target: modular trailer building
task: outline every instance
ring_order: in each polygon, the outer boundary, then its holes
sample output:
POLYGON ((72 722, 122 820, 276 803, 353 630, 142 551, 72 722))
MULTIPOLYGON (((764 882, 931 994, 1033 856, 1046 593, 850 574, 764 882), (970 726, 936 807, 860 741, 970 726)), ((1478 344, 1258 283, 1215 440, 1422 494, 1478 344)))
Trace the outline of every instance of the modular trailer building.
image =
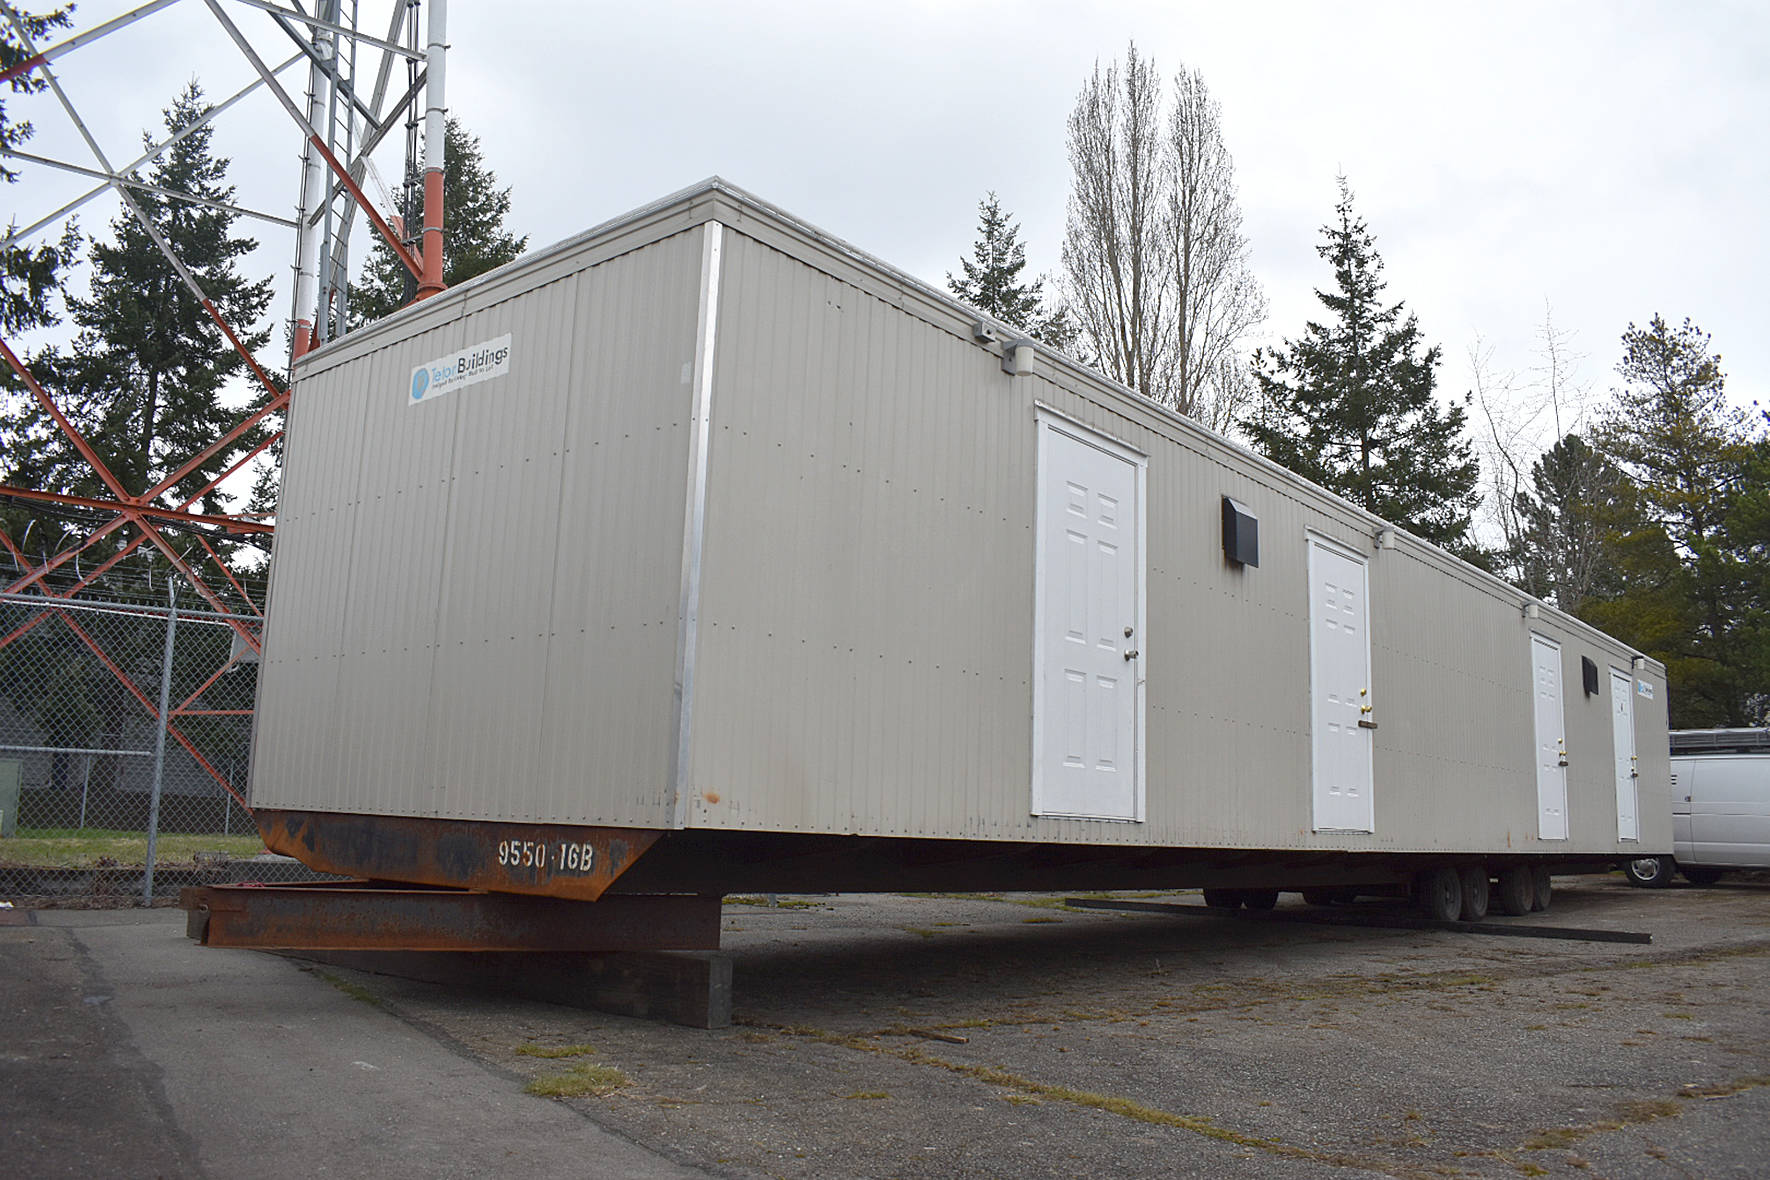
POLYGON ((392 880, 564 896, 750 890, 1278 887, 1407 881, 1422 870, 1528 874, 1532 866, 1597 866, 1670 849, 1665 670, 1637 652, 996 322, 716 178, 391 316, 302 359, 292 398, 254 746, 253 803, 270 845, 318 868, 392 880))

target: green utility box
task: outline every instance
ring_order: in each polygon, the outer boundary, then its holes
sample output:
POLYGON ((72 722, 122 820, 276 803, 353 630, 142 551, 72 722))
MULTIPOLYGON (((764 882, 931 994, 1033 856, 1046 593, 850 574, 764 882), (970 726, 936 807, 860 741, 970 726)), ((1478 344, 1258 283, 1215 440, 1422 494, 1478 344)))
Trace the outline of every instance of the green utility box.
POLYGON ((0 759, 0 838, 8 838, 16 835, 21 786, 21 763, 16 760, 0 759))

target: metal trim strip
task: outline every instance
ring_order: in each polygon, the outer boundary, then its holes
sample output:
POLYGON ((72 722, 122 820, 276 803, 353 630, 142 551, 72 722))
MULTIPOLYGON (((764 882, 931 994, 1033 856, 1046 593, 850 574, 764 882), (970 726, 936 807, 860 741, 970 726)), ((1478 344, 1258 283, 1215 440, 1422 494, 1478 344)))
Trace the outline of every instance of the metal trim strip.
POLYGON ((689 769, 700 591, 707 501, 713 368, 716 342, 724 226, 716 221, 705 222, 694 364, 679 609, 679 625, 674 692, 675 715, 669 771, 671 823, 674 828, 687 827, 689 769))

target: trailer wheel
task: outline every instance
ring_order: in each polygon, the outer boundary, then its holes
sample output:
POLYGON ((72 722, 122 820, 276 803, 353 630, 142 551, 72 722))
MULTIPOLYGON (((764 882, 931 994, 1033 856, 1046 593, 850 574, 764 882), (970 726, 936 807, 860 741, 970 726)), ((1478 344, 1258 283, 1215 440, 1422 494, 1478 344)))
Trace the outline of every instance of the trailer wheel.
POLYGON ((1242 891, 1242 902, 1249 910, 1266 911, 1274 909, 1279 897, 1279 891, 1267 889, 1251 889, 1242 891))
POLYGON ((1529 913, 1534 906, 1535 894, 1535 883, 1529 867, 1513 865, 1502 868, 1498 875, 1497 899, 1501 910, 1507 915, 1519 916, 1529 913))
POLYGON ((1706 886, 1715 884, 1723 874, 1723 870, 1708 866, 1691 866, 1679 865, 1678 870, 1691 884, 1699 886, 1706 886))
POLYGON ((1631 885, 1647 888, 1660 888, 1670 884, 1674 873, 1674 861, 1668 857, 1646 857, 1625 861, 1623 865, 1624 875, 1631 885))
POLYGON ((1340 901, 1342 891, 1334 888, 1303 889, 1302 895, 1306 904, 1311 906, 1322 907, 1332 906, 1340 901))
POLYGON ((1490 899, 1490 882, 1485 864, 1463 866, 1459 873, 1462 892, 1461 910, 1460 914, 1462 921, 1479 922, 1487 916, 1490 899))
POLYGON ((1426 917, 1440 921, 1455 921, 1460 917, 1462 910, 1462 882, 1458 869, 1447 865, 1423 871, 1418 877, 1417 892, 1421 911, 1426 917))
POLYGON ((1206 906, 1215 909, 1234 909, 1239 908, 1241 901, 1239 891, 1226 889, 1203 889, 1203 898, 1206 906))
POLYGON ((1531 907, 1533 911, 1541 912, 1549 910, 1552 901, 1552 877, 1547 866, 1533 866, 1531 870, 1534 896, 1531 907))

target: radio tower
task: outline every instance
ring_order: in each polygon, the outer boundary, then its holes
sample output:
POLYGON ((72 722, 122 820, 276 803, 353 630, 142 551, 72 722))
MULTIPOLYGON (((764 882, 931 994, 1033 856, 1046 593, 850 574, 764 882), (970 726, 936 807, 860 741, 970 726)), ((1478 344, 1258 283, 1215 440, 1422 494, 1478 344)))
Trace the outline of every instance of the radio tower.
MULTIPOLYGON (((216 540, 267 541, 275 516, 210 511, 205 502, 215 487, 255 467, 279 439, 289 392, 241 341, 253 325, 230 325, 134 197, 149 188, 140 175, 177 139, 218 120, 259 118, 265 137, 296 131, 304 143, 295 218, 229 204, 226 209, 293 232, 295 263, 289 361, 345 333, 351 236, 358 212, 411 272, 415 299, 443 290, 442 225, 446 0, 399 0, 367 6, 359 0, 319 0, 309 11, 272 0, 189 0, 211 14, 213 35, 184 44, 207 69, 217 54, 238 53, 249 65, 249 82, 179 134, 157 140, 141 154, 107 151, 89 127, 59 73, 61 60, 104 40, 138 35, 178 0, 152 0, 48 45, 39 45, 25 16, 11 4, 0 2, 0 16, 18 53, 0 76, 15 92, 34 83, 53 100, 50 112, 34 107, 29 114, 42 131, 59 111, 86 152, 72 161, 6 148, 7 165, 21 173, 14 191, 29 201, 31 169, 71 174, 96 182, 82 194, 6 233, 3 246, 25 248, 40 236, 53 237, 78 209, 109 194, 137 221, 245 364, 256 394, 236 425, 182 460, 164 463, 165 476, 143 491, 129 492, 9 342, 0 338, 0 360, 91 470, 105 495, 83 496, 0 482, 0 497, 88 522, 84 533, 65 534, 55 551, 37 554, 0 527, 1 596, 19 600, 74 600, 137 552, 157 552, 213 610, 227 615, 236 634, 233 652, 209 683, 239 661, 257 658, 263 608, 216 550, 216 540), (417 179, 424 197, 416 233, 408 210, 383 214, 362 190, 373 152, 395 128, 406 132, 405 190, 417 179), (226 468, 193 495, 179 485, 220 456, 226 468), (309 83, 304 95, 290 93, 283 80, 305 60, 309 83), (386 15, 384 36, 362 32, 365 7, 386 15), (290 122, 267 110, 259 90, 273 98, 290 122), (416 158, 420 109, 424 128, 422 167, 416 158), (264 46, 274 46, 278 64, 267 63, 264 46)), ((0 650, 51 619, 41 611, 0 637, 0 650)), ((231 794, 234 788, 167 719, 168 729, 231 794)), ((215 204, 160 189, 159 199, 215 204)), ((144 110, 140 126, 156 125, 158 110, 144 110)))

